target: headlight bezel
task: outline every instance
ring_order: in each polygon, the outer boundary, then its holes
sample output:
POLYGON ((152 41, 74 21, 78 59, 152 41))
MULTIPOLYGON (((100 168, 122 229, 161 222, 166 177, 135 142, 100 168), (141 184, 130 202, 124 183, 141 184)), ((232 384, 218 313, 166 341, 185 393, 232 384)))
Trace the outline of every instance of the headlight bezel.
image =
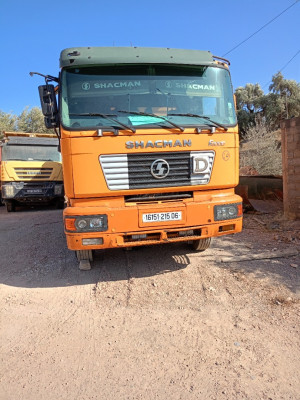
POLYGON ((66 232, 75 233, 85 233, 100 232, 104 232, 108 230, 108 218, 106 214, 99 214, 95 215, 93 214, 94 215, 71 216, 66 216, 65 219, 65 228, 66 232), (99 222, 99 226, 91 226, 91 222, 96 223, 96 220, 101 220, 101 225, 99 222), (86 226, 82 228, 78 227, 81 221, 86 221, 86 226))
POLYGON ((214 220, 217 221, 223 221, 230 220, 242 217, 242 204, 240 201, 239 203, 221 204, 215 205, 214 208, 214 220))
POLYGON ((3 184, 2 187, 2 197, 5 198, 14 198, 16 193, 16 189, 14 185, 10 183, 11 184, 3 184))

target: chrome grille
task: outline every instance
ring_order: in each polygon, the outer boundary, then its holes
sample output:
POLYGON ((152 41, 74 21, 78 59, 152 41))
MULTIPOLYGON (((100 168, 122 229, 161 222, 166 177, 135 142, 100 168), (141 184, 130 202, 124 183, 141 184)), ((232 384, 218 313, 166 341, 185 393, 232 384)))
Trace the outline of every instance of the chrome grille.
POLYGON ((178 152, 174 153, 168 152, 164 152, 160 153, 128 154, 129 185, 130 189, 164 187, 174 187, 190 185, 190 152, 178 152), (169 173, 167 177, 159 180, 152 176, 150 169, 153 162, 158 159, 162 159, 168 162, 170 169, 169 173))
POLYGON ((114 155, 100 155, 100 161, 109 190, 129 190, 128 162, 126 154, 118 154, 114 155))
POLYGON ((25 168, 21 167, 15 167, 14 169, 16 174, 19 179, 23 181, 30 180, 41 180, 50 179, 50 178, 53 168, 39 168, 29 167, 25 168))
POLYGON ((101 155, 99 159, 106 181, 107 185, 110 190, 125 190, 134 189, 190 186, 207 184, 210 179, 215 155, 214 151, 194 151, 190 152, 168 152, 150 153, 128 154, 101 155), (158 160, 163 160, 167 162, 169 166, 169 173, 165 178, 159 179, 152 175, 151 170, 151 164, 158 160), (193 164, 196 157, 205 157, 205 162, 206 166, 201 174, 193 171, 193 164))

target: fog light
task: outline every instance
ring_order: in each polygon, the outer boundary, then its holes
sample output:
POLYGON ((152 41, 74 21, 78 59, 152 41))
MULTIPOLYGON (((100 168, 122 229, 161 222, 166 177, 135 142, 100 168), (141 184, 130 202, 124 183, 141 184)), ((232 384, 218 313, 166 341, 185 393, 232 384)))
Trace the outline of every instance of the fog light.
POLYGON ((102 245, 103 243, 103 239, 101 238, 90 238, 88 239, 82 239, 82 245, 102 245))
POLYGON ((231 224, 229 225, 224 225, 219 227, 219 232, 233 231, 235 228, 235 224, 231 224))

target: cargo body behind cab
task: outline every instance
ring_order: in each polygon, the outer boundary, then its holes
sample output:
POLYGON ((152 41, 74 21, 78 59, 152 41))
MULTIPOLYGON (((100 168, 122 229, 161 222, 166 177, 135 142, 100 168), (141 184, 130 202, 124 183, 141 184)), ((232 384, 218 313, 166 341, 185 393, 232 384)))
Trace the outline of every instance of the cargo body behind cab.
POLYGON ((58 141, 53 135, 39 134, 6 133, 6 139, 2 147, 1 179, 2 181, 2 197, 8 212, 15 211, 16 206, 23 205, 54 204, 62 208, 64 204, 64 194, 61 156, 57 149, 58 141))

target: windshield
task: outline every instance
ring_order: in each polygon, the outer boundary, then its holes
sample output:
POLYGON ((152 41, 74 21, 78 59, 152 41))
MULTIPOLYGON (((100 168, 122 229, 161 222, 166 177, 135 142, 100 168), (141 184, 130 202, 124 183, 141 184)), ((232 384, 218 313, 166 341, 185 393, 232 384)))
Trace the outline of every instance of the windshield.
POLYGON ((36 146, 14 145, 4 145, 2 153, 2 160, 5 161, 13 160, 32 161, 61 161, 61 155, 58 151, 57 146, 42 146, 34 145, 36 146))
POLYGON ((188 126, 211 125, 211 121, 223 125, 236 125, 236 118, 230 76, 228 70, 220 67, 163 65, 140 65, 97 66, 66 69, 62 71, 61 104, 61 119, 64 127, 72 129, 89 129, 105 127, 124 129, 117 121, 130 127, 139 127, 148 128, 159 125, 166 128, 171 128, 168 120, 181 126, 188 126))

